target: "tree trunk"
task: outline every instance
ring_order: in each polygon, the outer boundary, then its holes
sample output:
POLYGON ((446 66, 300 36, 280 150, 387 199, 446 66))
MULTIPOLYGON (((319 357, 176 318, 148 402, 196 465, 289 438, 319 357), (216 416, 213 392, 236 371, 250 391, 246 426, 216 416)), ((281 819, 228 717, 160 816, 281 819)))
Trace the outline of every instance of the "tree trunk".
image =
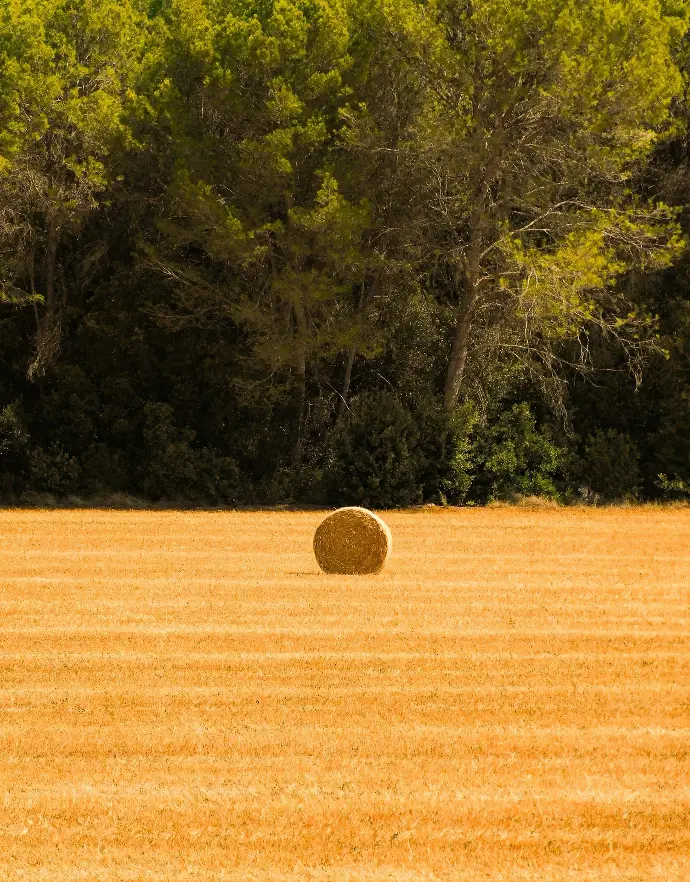
POLYGON ((467 257, 462 267, 456 270, 455 279, 455 287, 460 293, 450 360, 448 365, 444 390, 444 406, 447 411, 453 410, 457 404, 466 366, 469 338, 473 313, 479 290, 482 238, 482 230, 484 226, 484 206, 488 186, 486 180, 482 179, 475 189, 473 201, 474 205, 470 217, 470 238, 467 257))
POLYGON ((58 238, 57 228, 54 218, 50 219, 45 260, 46 264, 45 271, 45 318, 52 317, 55 311, 55 291, 56 269, 56 261, 58 238))
POLYGON ((59 231, 55 218, 51 217, 49 222, 45 256, 45 268, 44 275, 45 279, 44 298, 45 307, 43 317, 38 321, 38 313, 34 305, 37 322, 37 329, 34 356, 27 370, 27 378, 31 381, 39 379, 44 375, 46 371, 56 360, 59 354, 61 338, 61 317, 60 312, 56 307, 56 296, 57 254, 59 231))
MULTIPOLYGON (((351 344, 347 356, 338 412, 337 422, 341 422, 345 414, 350 387, 352 371, 357 352, 357 340, 351 344)), ((365 283, 362 282, 356 308, 355 319, 357 326, 361 322, 364 310, 365 302, 365 283)))
POLYGON ((457 314, 450 359, 448 365, 444 390, 444 408, 450 412, 457 404, 465 369, 467 357, 469 336, 471 328, 472 315, 477 295, 477 290, 473 281, 465 278, 461 298, 457 314))
POLYGON ((36 293, 35 282, 35 246, 33 246, 31 254, 31 260, 29 269, 30 275, 30 291, 36 326, 36 333, 38 334, 40 327, 40 319, 37 304, 35 298, 36 293))
POLYGON ((347 400, 349 393, 353 364, 356 356, 357 347, 354 342, 349 349, 347 357, 338 413, 338 422, 343 420, 347 406, 347 400))
POLYGON ((298 431, 293 456, 293 462, 297 465, 301 461, 306 417, 306 335, 307 331, 306 320, 302 303, 296 300, 294 307, 297 334, 296 345, 296 369, 298 380, 298 431))

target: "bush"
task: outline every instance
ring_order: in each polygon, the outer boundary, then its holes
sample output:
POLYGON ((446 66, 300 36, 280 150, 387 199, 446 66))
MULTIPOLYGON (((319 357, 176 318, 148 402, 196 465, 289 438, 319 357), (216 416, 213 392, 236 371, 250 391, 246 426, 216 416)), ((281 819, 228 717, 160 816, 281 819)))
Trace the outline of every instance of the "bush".
POLYGON ((351 399, 348 417, 331 431, 326 443, 326 453, 319 486, 323 499, 336 505, 354 504, 372 507, 393 507, 414 505, 428 500, 457 502, 463 499, 471 483, 471 443, 469 437, 473 422, 473 412, 470 408, 460 409, 453 415, 445 414, 436 402, 424 402, 412 412, 393 393, 375 392, 361 394, 351 399))
POLYGON ((672 479, 663 473, 659 473, 657 481, 657 486, 660 490, 662 495, 662 499, 669 501, 679 501, 690 500, 690 482, 686 482, 676 475, 672 479))
POLYGON ((64 451, 59 445, 52 445, 47 449, 37 447, 33 448, 29 455, 29 464, 30 484, 31 490, 50 494, 56 497, 63 497, 75 493, 79 485, 81 470, 78 460, 64 451))
POLYGON ((88 446, 84 451, 80 459, 82 466, 81 490, 89 495, 99 495, 123 492, 130 486, 132 478, 132 470, 122 450, 103 442, 98 442, 88 446))
POLYGON ((565 451, 553 441, 548 427, 537 428, 535 419, 528 404, 520 402, 501 414, 496 423, 487 427, 480 442, 479 464, 480 471, 474 490, 475 499, 483 502, 495 499, 507 499, 518 496, 536 496, 556 500, 561 497, 556 482, 557 474, 563 464, 565 451))
POLYGON ((173 422, 174 412, 170 405, 162 403, 151 403, 144 408, 145 419, 143 434, 147 457, 144 463, 141 484, 144 492, 153 498, 215 504, 236 504, 246 496, 245 483, 236 462, 229 457, 223 456, 208 447, 197 449, 191 446, 196 434, 188 428, 178 428, 173 422))
POLYGON ((23 477, 26 470, 27 460, 28 434, 20 416, 18 403, 15 402, 0 410, 0 494, 8 496, 21 491, 23 484, 23 477))
POLYGON ((640 481, 639 456, 637 447, 629 435, 611 429, 604 431, 599 429, 593 434, 588 436, 580 463, 579 474, 581 487, 580 492, 585 498, 598 497, 608 501, 637 499, 640 481))
POLYGON ((425 406, 416 411, 420 424, 420 439, 424 462, 421 473, 425 501, 459 504, 465 500, 474 479, 474 461, 475 443, 473 432, 477 420, 475 408, 471 403, 464 404, 449 414, 436 402, 428 402, 425 406))

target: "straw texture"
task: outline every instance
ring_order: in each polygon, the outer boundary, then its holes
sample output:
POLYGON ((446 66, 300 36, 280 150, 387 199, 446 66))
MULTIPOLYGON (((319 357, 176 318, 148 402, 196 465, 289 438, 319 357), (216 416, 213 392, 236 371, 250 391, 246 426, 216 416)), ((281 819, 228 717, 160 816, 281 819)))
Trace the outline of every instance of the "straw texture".
POLYGON ((361 575, 378 573, 382 570, 392 549, 392 536, 389 528, 381 518, 366 509, 358 507, 345 507, 337 510, 322 521, 315 533, 313 545, 315 557, 321 569, 326 573, 335 574, 361 575))

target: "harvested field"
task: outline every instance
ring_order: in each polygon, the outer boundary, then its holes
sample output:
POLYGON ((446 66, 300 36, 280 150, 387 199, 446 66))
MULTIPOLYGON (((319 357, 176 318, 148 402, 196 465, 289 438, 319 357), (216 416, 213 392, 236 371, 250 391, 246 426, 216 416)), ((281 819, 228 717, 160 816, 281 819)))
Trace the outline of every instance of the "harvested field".
POLYGON ((172 882, 304 882, 528 880, 534 882, 613 880, 690 881, 690 509, 438 510, 385 514, 394 534, 394 555, 379 577, 321 575, 312 553, 312 535, 325 513, 28 512, 0 511, 0 880, 172 882))

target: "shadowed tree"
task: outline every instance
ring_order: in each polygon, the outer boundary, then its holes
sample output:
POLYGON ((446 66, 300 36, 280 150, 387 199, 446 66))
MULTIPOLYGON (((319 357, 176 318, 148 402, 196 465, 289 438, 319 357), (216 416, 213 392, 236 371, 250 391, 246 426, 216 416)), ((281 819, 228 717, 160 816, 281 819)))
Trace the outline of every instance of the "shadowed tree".
POLYGON ((615 338, 629 353, 632 366, 650 340, 650 318, 637 308, 618 281, 632 267, 664 266, 681 247, 671 212, 661 204, 644 204, 632 194, 631 178, 669 128, 669 107, 682 82, 670 53, 686 27, 686 4, 641 0, 624 4, 602 0, 434 1, 383 3, 370 16, 370 26, 378 35, 378 52, 394 56, 424 97, 423 105, 392 134, 384 115, 363 112, 358 122, 361 139, 351 139, 357 151, 395 154, 387 163, 394 189, 402 171, 412 190, 399 204, 398 223, 382 229, 382 236, 394 234, 450 315, 452 329, 443 393, 446 408, 456 406, 469 358, 497 347, 511 351, 511 356, 552 369, 559 355, 584 370, 588 367, 587 338, 592 331, 615 338))
MULTIPOLYGON (((124 118, 128 102, 135 97, 129 90, 133 71, 144 40, 143 20, 127 0, 28 0, 19 4, 6 0, 0 0, 0 81, 2 87, 0 157, 0 297, 17 302, 32 300, 36 311, 37 329, 34 353, 27 371, 29 379, 41 376, 57 357, 60 345, 62 305, 68 292, 61 274, 60 248, 75 238, 106 192, 110 178, 109 160, 116 145, 126 146, 132 139, 124 118)), ((81 260, 84 265, 93 265, 105 252, 108 243, 100 242, 81 260)))
POLYGON ((346 400, 355 342, 366 349, 362 326, 362 290, 372 269, 360 244, 368 224, 369 206, 364 197, 353 205, 341 192, 332 166, 342 120, 337 113, 348 97, 343 78, 351 63, 347 14, 340 3, 281 0, 255 7, 236 2, 203 5, 180 2, 166 12, 168 77, 159 91, 159 107, 173 134, 177 169, 160 226, 161 241, 144 245, 145 262, 167 276, 175 289, 176 310, 159 313, 166 323, 177 327, 225 318, 246 333, 254 365, 260 368, 259 377, 285 383, 296 393, 295 459, 301 456, 310 374, 317 384, 331 384, 329 361, 348 351, 340 401, 346 400))

